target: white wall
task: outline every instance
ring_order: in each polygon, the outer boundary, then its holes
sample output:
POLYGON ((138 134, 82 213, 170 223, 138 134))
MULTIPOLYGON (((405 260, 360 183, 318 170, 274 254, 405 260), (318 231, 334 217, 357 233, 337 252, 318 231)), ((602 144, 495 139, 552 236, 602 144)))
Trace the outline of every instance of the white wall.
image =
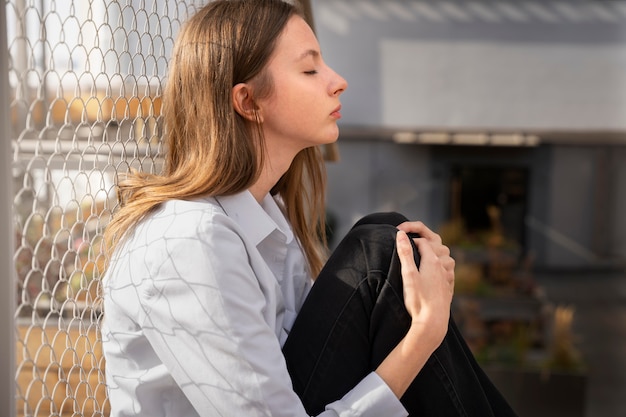
POLYGON ((626 1, 560 0, 545 2, 523 0, 463 1, 388 0, 381 2, 362 0, 317 0, 313 2, 317 32, 326 61, 347 79, 350 85, 344 96, 344 125, 402 128, 431 128, 578 129, 596 130, 626 129, 626 37, 626 1))
POLYGON ((386 39, 379 42, 381 64, 382 106, 382 122, 384 126, 407 128, 428 126, 465 127, 478 127, 499 129, 568 130, 618 130, 626 127, 626 44, 573 44, 460 40, 454 42, 386 39))

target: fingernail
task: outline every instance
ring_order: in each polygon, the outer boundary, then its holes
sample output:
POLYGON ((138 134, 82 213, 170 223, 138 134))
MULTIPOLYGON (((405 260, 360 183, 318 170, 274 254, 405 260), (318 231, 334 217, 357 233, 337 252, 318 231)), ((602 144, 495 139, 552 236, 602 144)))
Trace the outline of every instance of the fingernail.
POLYGON ((408 240, 408 237, 406 233, 400 230, 397 233, 396 237, 398 241, 403 240, 408 240))

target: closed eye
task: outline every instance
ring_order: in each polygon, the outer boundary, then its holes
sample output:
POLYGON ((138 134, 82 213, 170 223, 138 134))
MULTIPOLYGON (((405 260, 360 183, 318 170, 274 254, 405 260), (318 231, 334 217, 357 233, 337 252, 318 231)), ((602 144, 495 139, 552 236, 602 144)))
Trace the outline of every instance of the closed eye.
POLYGON ((308 75, 314 75, 318 73, 317 70, 311 70, 309 71, 305 71, 304 73, 308 75))

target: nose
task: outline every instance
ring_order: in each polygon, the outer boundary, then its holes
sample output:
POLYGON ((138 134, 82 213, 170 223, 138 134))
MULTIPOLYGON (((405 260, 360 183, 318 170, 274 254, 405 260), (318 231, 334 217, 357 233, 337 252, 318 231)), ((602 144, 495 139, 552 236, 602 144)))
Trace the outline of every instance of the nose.
POLYGON ((333 70, 332 71, 333 75, 332 90, 331 90, 333 95, 339 96, 341 94, 347 89, 348 85, 347 81, 340 75, 333 70))

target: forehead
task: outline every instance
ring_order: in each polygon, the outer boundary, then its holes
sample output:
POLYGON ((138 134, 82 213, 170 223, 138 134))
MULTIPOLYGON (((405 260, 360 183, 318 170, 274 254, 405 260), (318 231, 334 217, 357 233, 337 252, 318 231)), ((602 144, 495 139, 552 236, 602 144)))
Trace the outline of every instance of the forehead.
POLYGON ((278 39, 276 45, 274 52, 275 57, 290 60, 300 60, 312 56, 314 57, 320 55, 318 41, 309 25, 299 16, 295 15, 290 18, 278 39))

